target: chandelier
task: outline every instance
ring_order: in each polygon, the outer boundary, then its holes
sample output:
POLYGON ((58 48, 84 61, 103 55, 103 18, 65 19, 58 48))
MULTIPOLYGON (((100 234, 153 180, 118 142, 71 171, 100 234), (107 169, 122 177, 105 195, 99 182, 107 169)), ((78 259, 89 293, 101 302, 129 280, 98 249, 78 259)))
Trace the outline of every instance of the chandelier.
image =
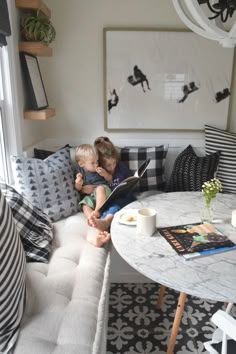
POLYGON ((172 0, 176 11, 181 19, 191 30, 200 35, 206 38, 211 39, 217 41, 224 47, 235 47, 236 43, 236 21, 233 21, 233 16, 236 9, 236 0, 172 0), (232 25, 227 23, 232 22, 232 25))

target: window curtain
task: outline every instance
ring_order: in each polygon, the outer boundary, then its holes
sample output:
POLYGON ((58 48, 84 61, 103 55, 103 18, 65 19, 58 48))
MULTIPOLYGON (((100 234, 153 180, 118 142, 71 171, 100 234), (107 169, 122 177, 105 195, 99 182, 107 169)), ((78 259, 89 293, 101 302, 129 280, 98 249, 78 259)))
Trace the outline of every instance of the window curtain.
POLYGON ((7 45, 6 36, 10 36, 11 34, 10 22, 9 17, 8 9, 7 4, 7 0, 0 0, 0 47, 5 46, 7 45))

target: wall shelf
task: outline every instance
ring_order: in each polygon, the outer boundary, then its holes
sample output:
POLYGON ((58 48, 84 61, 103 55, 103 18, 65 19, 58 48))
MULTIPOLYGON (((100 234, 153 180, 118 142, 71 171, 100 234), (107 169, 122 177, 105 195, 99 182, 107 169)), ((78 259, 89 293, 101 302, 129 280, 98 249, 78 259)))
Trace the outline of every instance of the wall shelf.
POLYGON ((34 10, 38 10, 39 8, 41 12, 46 16, 50 18, 51 16, 51 12, 50 10, 42 0, 15 0, 15 4, 17 8, 25 10, 29 9, 34 10))
POLYGON ((48 109, 36 110, 32 110, 24 111, 24 117, 25 119, 38 120, 45 120, 51 117, 55 116, 56 113, 55 108, 46 108, 48 109))
POLYGON ((19 51, 21 52, 25 52, 38 56, 48 56, 48 57, 52 56, 52 48, 51 48, 40 42, 20 42, 19 45, 19 51))
MULTIPOLYGON (((40 42, 34 42, 21 41, 19 44, 19 51, 28 53, 37 56, 44 56, 51 57, 53 52, 51 48, 40 42)), ((40 10, 40 12, 49 18, 51 17, 51 11, 44 2, 43 0, 15 0, 15 6, 19 9, 24 11, 29 10, 40 10)), ((55 108, 46 108, 48 109, 36 110, 28 110, 24 111, 24 119, 35 120, 45 120, 56 115, 55 108)))

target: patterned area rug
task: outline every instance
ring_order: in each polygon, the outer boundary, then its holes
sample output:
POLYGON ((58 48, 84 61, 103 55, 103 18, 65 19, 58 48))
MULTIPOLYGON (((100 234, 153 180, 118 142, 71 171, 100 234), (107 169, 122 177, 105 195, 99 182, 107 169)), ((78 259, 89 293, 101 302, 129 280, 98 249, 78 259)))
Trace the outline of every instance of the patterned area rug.
MULTIPOLYGON (((119 284, 113 283, 110 288, 108 333, 107 354, 165 354, 175 312, 178 297, 178 293, 170 289, 166 290, 161 309, 156 308, 159 289, 159 285, 154 283, 129 283, 119 284)), ((224 307, 222 303, 208 301, 194 297, 188 296, 185 305, 185 307, 175 345, 174 354, 206 354, 207 352, 204 347, 203 343, 211 339, 214 328, 213 324, 209 320, 213 313, 219 309, 224 307)))

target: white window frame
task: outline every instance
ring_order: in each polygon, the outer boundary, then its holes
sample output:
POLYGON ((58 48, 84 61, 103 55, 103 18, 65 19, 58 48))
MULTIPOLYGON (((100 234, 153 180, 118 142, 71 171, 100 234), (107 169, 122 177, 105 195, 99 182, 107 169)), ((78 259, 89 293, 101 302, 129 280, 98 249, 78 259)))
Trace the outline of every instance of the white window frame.
MULTIPOLYGON (((1 102, 2 110, 2 129, 0 129, 0 133, 2 133, 1 139, 4 143, 5 154, 4 155, 3 167, 6 168, 5 179, 7 183, 13 183, 13 178, 11 169, 10 156, 21 154, 23 149, 22 146, 20 121, 21 117, 19 106, 19 102, 17 90, 16 62, 16 58, 18 58, 18 50, 17 52, 18 45, 15 45, 13 35, 11 35, 7 40, 8 46, 0 48, 0 62, 2 75, 3 89, 3 99, 1 102)), ((8 1, 8 6, 11 23, 12 25, 11 6, 12 6, 11 1, 8 1)), ((12 33, 14 32, 12 27, 12 33)))

